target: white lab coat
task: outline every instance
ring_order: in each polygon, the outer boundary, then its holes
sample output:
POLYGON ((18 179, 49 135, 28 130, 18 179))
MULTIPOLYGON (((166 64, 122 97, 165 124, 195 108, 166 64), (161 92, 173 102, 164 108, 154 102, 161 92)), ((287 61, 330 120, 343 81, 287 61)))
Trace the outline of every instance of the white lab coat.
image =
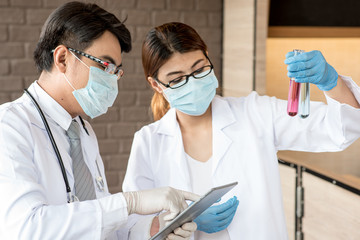
MULTIPOLYGON (((0 239, 88 239, 117 238, 115 230, 119 229, 122 224, 126 223, 128 215, 126 201, 121 193, 112 195, 109 194, 106 182, 103 163, 99 153, 98 145, 95 134, 89 123, 85 121, 89 136, 81 126, 80 137, 84 159, 94 179, 100 174, 104 179, 105 191, 101 191, 95 187, 97 200, 87 201, 68 204, 65 185, 59 164, 40 116, 35 107, 28 96, 25 94, 13 102, 0 105, 0 239), (97 170, 96 161, 99 167, 101 173, 97 170)), ((28 88, 41 107, 48 121, 49 125, 62 157, 71 189, 74 189, 74 179, 72 169, 72 161, 69 154, 70 146, 65 132, 68 128, 72 120, 70 115, 35 82, 28 88)), ((78 123, 82 126, 78 118, 78 123)))
MULTIPOLYGON (((277 99, 273 97, 261 96, 254 92, 247 97, 235 98, 225 98, 217 96, 212 100, 213 161, 212 174, 213 187, 237 181, 238 185, 221 199, 222 203, 235 195, 239 200, 239 205, 235 217, 227 230, 232 240, 279 240, 288 239, 284 214, 278 166, 277 155, 277 150, 289 150, 319 152, 326 151, 339 151, 347 147, 360 136, 360 110, 328 98, 328 105, 317 102, 312 102, 310 115, 306 120, 298 117, 289 117, 286 112, 287 101, 277 99)), ((166 186, 192 191, 187 163, 183 146, 181 132, 176 117, 175 109, 170 109, 166 115, 160 120, 142 128, 135 135, 123 187, 124 192, 166 186)), ((360 103, 360 91, 358 86, 349 78, 343 78, 360 103)), ((131 228, 134 222, 130 223, 130 218, 128 227, 131 228)))

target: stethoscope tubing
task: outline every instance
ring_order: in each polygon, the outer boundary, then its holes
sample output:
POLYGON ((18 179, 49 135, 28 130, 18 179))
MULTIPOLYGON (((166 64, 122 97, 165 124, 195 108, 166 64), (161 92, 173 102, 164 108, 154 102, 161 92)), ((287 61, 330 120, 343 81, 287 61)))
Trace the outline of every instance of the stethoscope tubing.
POLYGON ((66 188, 66 189, 68 196, 70 195, 71 191, 66 172, 62 159, 61 155, 59 151, 56 143, 54 139, 51 131, 47 121, 44 114, 41 109, 37 102, 32 95, 27 89, 24 89, 24 92, 28 95, 35 106, 40 115, 45 127, 49 137, 54 150, 58 160, 63 177, 66 188))

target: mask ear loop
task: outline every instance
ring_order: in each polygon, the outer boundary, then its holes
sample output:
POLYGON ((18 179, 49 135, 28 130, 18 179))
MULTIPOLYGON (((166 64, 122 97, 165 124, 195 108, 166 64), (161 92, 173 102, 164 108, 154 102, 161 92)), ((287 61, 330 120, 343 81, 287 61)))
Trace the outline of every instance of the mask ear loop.
POLYGON ((170 103, 166 94, 165 95, 165 90, 167 90, 167 88, 163 88, 163 87, 159 82, 155 81, 158 86, 162 89, 162 94, 161 92, 162 95, 165 99, 167 101, 170 103))
MULTIPOLYGON (((78 60, 83 64, 89 69, 91 68, 86 64, 79 58, 71 51, 69 52, 78 60)), ((69 85, 73 88, 74 91, 76 91, 76 90, 69 80, 65 74, 64 72, 63 74, 64 76, 69 85)))
POLYGON ((63 74, 68 84, 72 87, 75 92, 76 90, 72 84, 71 84, 69 80, 65 74, 64 72, 63 74))

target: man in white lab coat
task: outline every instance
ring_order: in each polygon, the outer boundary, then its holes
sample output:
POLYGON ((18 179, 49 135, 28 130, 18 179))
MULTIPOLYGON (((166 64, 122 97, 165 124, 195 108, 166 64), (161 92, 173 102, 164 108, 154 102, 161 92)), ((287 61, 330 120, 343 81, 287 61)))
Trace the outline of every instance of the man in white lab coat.
MULTIPOLYGON (((127 239, 129 236, 117 236, 117 231, 123 227, 131 213, 150 214, 169 209, 171 219, 187 206, 186 200, 198 200, 197 195, 168 187, 136 192, 110 194, 107 187, 103 164, 95 134, 88 122, 83 120, 80 115, 85 114, 93 118, 105 113, 113 103, 118 93, 118 81, 123 74, 121 53, 131 51, 131 38, 128 29, 112 14, 93 4, 70 2, 56 9, 49 17, 44 26, 34 54, 35 63, 41 73, 39 79, 28 88, 28 92, 18 99, 0 106, 0 239, 127 239)), ((170 234, 169 239, 187 239, 196 228, 196 223, 185 223, 177 234, 170 234)), ((148 230, 144 235, 150 236, 148 230)))

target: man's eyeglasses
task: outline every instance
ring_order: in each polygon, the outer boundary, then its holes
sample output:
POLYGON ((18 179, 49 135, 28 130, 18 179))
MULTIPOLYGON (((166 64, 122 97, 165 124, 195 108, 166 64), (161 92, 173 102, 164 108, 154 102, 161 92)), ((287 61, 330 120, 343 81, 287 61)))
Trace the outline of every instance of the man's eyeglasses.
POLYGON ((121 68, 110 62, 104 61, 96 57, 90 55, 81 51, 68 47, 68 50, 81 55, 90 59, 104 66, 104 71, 110 74, 114 74, 118 76, 118 80, 119 79, 123 76, 124 72, 121 68))
POLYGON ((184 75, 176 78, 170 81, 166 84, 160 81, 159 79, 155 78, 155 80, 167 88, 175 89, 183 86, 188 82, 190 77, 192 77, 196 79, 200 79, 210 74, 213 69, 213 65, 207 55, 205 55, 208 60, 210 64, 211 65, 206 65, 202 67, 187 75, 184 75))

